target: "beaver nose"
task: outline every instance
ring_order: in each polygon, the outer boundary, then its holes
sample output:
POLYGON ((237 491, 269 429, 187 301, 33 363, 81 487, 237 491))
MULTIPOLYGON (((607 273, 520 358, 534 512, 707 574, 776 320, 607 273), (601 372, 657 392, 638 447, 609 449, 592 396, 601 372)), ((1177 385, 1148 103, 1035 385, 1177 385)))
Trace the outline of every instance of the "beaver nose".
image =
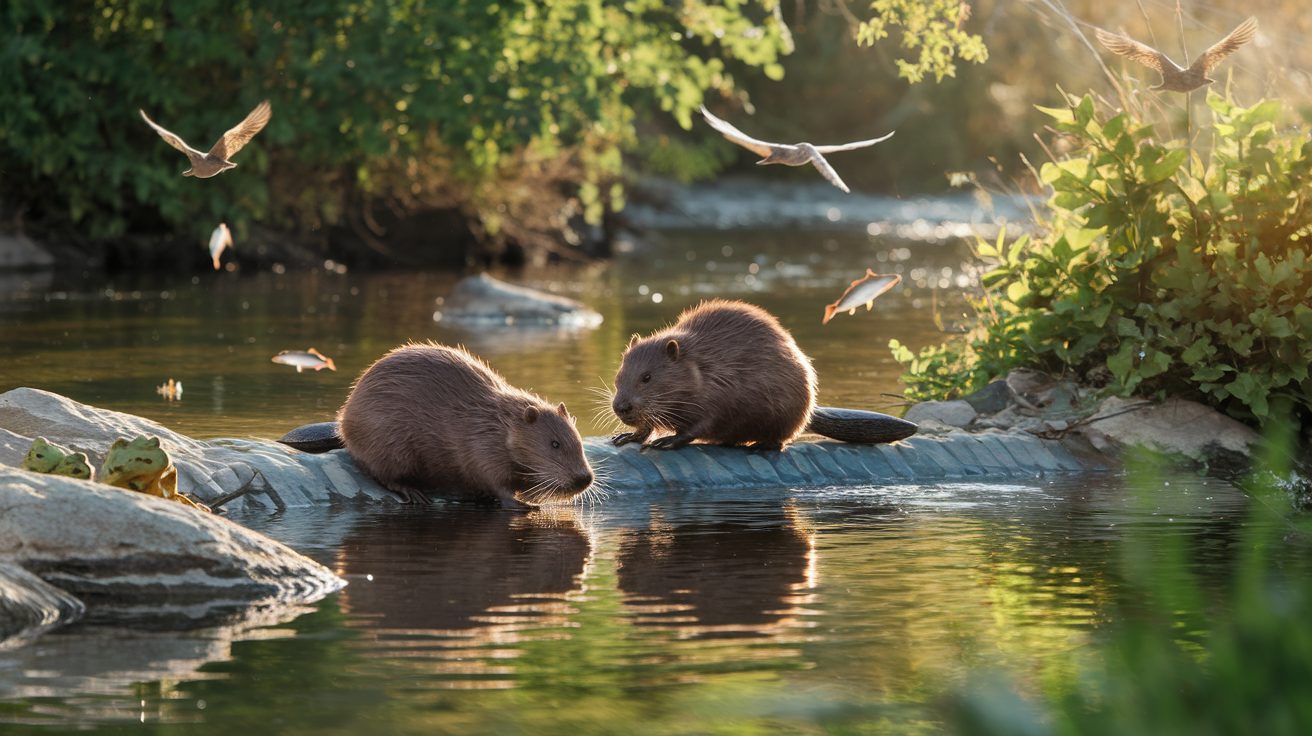
POLYGON ((630 401, 621 401, 617 398, 613 403, 612 408, 617 415, 624 416, 632 412, 633 406, 630 401))
POLYGON ((588 487, 593 483, 594 477, 590 471, 586 471, 574 478, 574 487, 580 490, 586 489, 588 487))

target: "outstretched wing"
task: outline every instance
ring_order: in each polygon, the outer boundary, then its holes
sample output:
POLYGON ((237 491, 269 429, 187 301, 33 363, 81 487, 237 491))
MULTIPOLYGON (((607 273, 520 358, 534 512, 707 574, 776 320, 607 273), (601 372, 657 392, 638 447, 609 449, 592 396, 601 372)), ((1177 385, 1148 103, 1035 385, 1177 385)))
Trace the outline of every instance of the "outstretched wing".
POLYGON ((823 154, 858 149, 875 145, 889 139, 894 135, 895 131, 879 138, 836 145, 818 146, 814 146, 815 150, 823 154))
POLYGON ((817 153, 812 157, 811 162, 820 173, 832 184, 846 193, 850 193, 850 189, 843 181, 825 158, 817 153))
POLYGON ((143 110, 139 110, 141 116, 155 131, 164 141, 174 148, 190 156, 202 157, 204 154, 190 147, 185 141, 175 134, 159 125, 149 118, 143 110))
POLYGON ((1097 29, 1096 36, 1099 42, 1106 48, 1116 54, 1137 62, 1165 74, 1168 69, 1176 70, 1180 69, 1168 57, 1150 46, 1134 40, 1122 34, 1113 34, 1102 29, 1097 29))
POLYGON ((1250 41, 1255 37, 1258 27, 1258 23, 1256 17, 1249 17, 1224 38, 1209 48, 1195 60, 1193 67, 1201 66, 1205 75, 1225 58, 1250 41))
POLYGON ((763 157, 768 157, 771 153, 776 144, 766 142, 750 137, 731 124, 715 116, 702 106, 700 110, 707 122, 728 140, 763 157))
POLYGON ((266 99, 254 108, 241 123, 227 131, 210 151, 208 155, 222 159, 227 160, 241 149, 259 132, 266 126, 271 116, 271 105, 266 99))

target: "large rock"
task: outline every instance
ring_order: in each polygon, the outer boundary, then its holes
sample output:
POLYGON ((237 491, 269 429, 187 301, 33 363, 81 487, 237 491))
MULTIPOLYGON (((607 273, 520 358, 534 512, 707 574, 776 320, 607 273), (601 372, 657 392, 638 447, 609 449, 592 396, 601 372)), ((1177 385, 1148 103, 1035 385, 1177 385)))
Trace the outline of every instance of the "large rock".
POLYGON ((601 324, 602 316, 579 302, 549 293, 500 281, 485 273, 465 278, 458 282, 443 302, 440 317, 441 321, 474 326, 505 326, 593 328, 601 324))
POLYGON ((212 506, 230 504, 232 508, 284 509, 288 507, 356 502, 397 503, 397 499, 361 472, 343 453, 310 455, 273 442, 236 439, 201 442, 137 416, 89 406, 56 394, 31 388, 17 388, 0 395, 0 464, 18 467, 32 439, 40 435, 58 444, 86 453, 95 467, 99 467, 114 439, 142 434, 158 437, 178 468, 178 490, 212 506))
POLYGON ((1108 439, 1120 446, 1137 446, 1164 453, 1178 455, 1197 461, 1212 461, 1227 454, 1248 459, 1261 438, 1255 430, 1203 404, 1183 399, 1171 399, 1161 402, 1110 397, 1101 404, 1096 414, 1083 422, 1079 428, 1096 447, 1106 446, 1108 439))
POLYGON ((257 602, 304 602, 318 599, 346 584, 326 568, 271 539, 221 517, 152 496, 85 481, 0 466, 0 559, 13 563, 92 605, 167 604, 240 607, 257 602))
MULTIPOLYGON (((859 445, 828 441, 801 441, 782 452, 762 452, 695 444, 676 451, 643 450, 633 444, 617 449, 604 437, 587 438, 583 447, 610 491, 637 492, 675 488, 724 489, 849 486, 933 481, 956 478, 1013 478, 1082 471, 1099 467, 1055 441, 1043 440, 1021 432, 954 433, 938 437, 915 436, 891 444, 859 445)), ((17 466, 31 438, 38 435, 88 454, 97 465, 114 438, 142 433, 157 435, 179 469, 179 490, 221 510, 280 509, 350 503, 397 503, 397 499, 361 472, 344 450, 312 455, 269 441, 222 439, 202 442, 179 435, 144 419, 84 405, 57 395, 31 389, 15 389, 0 396, 0 429, 0 462, 17 466)))
POLYGON ((918 424, 929 421, 933 421, 953 427, 964 428, 970 425, 975 419, 977 415, 976 409, 966 400, 953 400, 949 401, 928 401, 919 403, 911 407, 904 416, 906 420, 918 424))
POLYGON ((54 626, 74 620, 83 614, 85 608, 81 601, 66 592, 47 583, 13 563, 0 561, 0 642, 22 633, 24 639, 54 626))
POLYGON ((54 265, 55 260, 51 253, 22 234, 0 234, 0 269, 24 269, 49 268, 54 265))

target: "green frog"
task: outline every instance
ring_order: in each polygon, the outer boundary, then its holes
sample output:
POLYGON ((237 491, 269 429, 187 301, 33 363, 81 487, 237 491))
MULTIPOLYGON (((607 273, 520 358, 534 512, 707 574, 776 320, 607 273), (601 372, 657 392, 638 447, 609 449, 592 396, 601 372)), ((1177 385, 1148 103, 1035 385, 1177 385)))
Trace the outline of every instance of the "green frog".
POLYGON ((209 512, 209 508, 177 492, 177 471, 166 451, 160 445, 160 440, 156 437, 139 436, 131 440, 118 439, 110 447, 100 472, 103 483, 172 500, 209 512))
POLYGON ((71 451, 63 447, 50 442, 45 437, 37 437, 23 459, 23 468, 34 472, 61 475, 87 480, 94 480, 94 470, 91 466, 85 453, 71 451))

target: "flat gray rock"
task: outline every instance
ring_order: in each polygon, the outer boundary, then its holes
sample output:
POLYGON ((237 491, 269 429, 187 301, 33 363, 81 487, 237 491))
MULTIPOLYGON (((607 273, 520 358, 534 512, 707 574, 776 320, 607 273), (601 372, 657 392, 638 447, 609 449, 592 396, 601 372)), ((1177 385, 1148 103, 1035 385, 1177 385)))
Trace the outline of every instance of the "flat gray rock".
POLYGON ((205 513, 176 502, 86 481, 0 466, 0 560, 19 565, 52 585, 75 595, 94 608, 98 605, 157 605, 240 608, 255 602, 312 602, 346 584, 331 571, 278 542, 214 514, 205 513))
POLYGON ((953 400, 951 401, 927 401, 916 404, 908 409, 904 418, 908 421, 918 424, 931 420, 953 427, 964 428, 970 425, 975 419, 977 415, 976 409, 965 400, 953 400))
POLYGON ((441 320, 467 325, 580 328, 589 329, 601 324, 602 316, 581 303, 564 297, 498 280, 484 273, 464 278, 456 284, 444 301, 440 312, 441 320))
POLYGON ((1212 459, 1220 452, 1229 452, 1247 458, 1261 440, 1260 435, 1250 427, 1203 404, 1183 399, 1173 399, 1157 402, 1112 397, 1103 401, 1095 415, 1083 423, 1081 430, 1089 434, 1095 446, 1108 438, 1120 446, 1137 446, 1164 453, 1178 455, 1197 461, 1212 459))

